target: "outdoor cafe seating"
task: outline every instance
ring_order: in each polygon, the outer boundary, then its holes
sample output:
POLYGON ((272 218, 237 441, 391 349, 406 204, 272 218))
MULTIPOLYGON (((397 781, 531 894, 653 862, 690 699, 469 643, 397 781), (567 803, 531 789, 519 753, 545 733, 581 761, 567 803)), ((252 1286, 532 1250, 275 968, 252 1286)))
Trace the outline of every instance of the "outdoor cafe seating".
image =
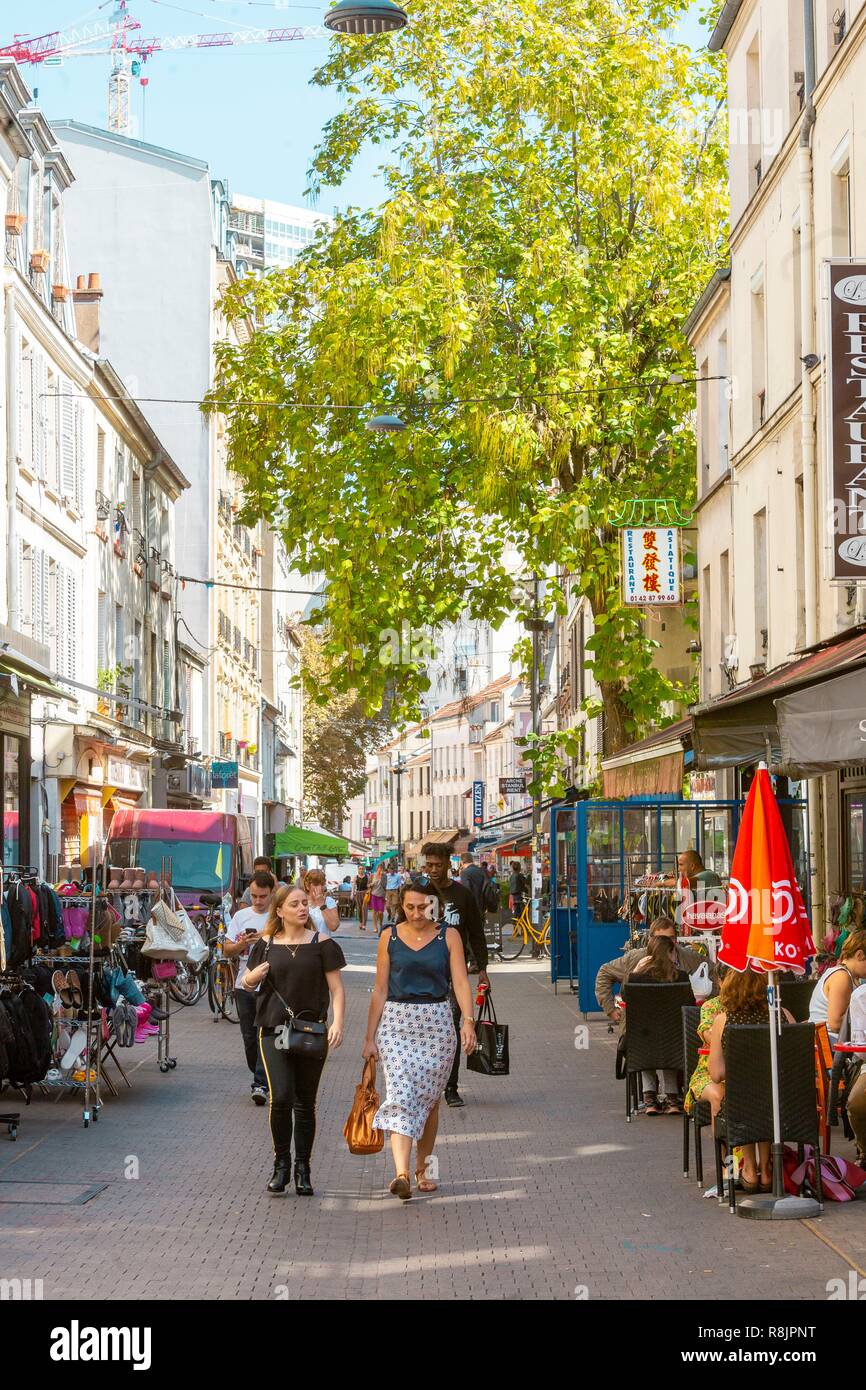
POLYGON ((695 1002, 692 987, 689 983, 643 983, 632 985, 626 982, 622 994, 627 1010, 625 1029, 626 1119, 630 1122, 640 1103, 640 1072, 668 1070, 680 1073, 683 1067, 682 1008, 695 1002))

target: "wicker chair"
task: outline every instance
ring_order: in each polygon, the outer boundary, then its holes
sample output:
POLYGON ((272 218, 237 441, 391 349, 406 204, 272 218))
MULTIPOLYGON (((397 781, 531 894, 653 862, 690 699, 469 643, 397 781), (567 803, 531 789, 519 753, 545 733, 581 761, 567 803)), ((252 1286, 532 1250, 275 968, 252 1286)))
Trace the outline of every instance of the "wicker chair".
POLYGON ((795 1022, 807 1022, 809 1018, 809 1008, 816 981, 812 979, 805 979, 792 976, 788 978, 781 978, 779 984, 781 1005, 792 1015, 795 1022))
MULTIPOLYGON (((769 1025, 731 1025, 726 1027, 723 1042, 725 1062, 725 1098, 716 1122, 715 1145, 717 1183, 720 1202, 724 1200, 724 1185, 722 1173, 722 1145, 726 1143, 729 1153, 737 1145, 769 1141, 773 1134, 773 1119, 769 1025)), ((779 1044, 781 1139, 802 1146, 809 1142, 819 1153, 819 1126, 816 1096, 814 1040, 814 1024, 798 1023, 782 1027, 779 1044)), ((728 1199, 731 1212, 737 1210, 733 1171, 728 1169, 728 1199)), ((816 1163, 817 1200, 823 1204, 819 1167, 816 1163)))
POLYGON ((690 983, 625 983, 622 994, 627 1006, 625 1025, 626 1071, 626 1118, 629 1123, 638 1106, 638 1079, 640 1072, 667 1069, 680 1072, 683 1066, 682 1021, 681 1011, 683 1007, 694 1003, 694 994, 690 983))
MULTIPOLYGON (((696 1176, 697 1184, 703 1187, 703 1171, 701 1130, 711 1124, 711 1113, 709 1104, 695 1099, 691 1115, 683 1113, 683 1175, 687 1180, 690 1171, 689 1154, 690 1147, 689 1132, 691 1125, 694 1129, 696 1176)), ((701 1012, 700 1006, 686 1005, 682 1010, 683 1052, 685 1085, 686 1089, 699 1060, 700 1039, 697 1031, 701 1012)))

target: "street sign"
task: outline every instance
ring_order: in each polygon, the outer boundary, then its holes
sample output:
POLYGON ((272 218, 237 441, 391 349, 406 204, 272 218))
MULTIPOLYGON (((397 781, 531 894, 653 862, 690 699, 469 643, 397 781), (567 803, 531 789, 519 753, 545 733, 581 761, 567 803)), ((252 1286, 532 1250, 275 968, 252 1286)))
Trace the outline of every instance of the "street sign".
POLYGON ((472 788, 473 822, 473 826, 479 826, 483 824, 484 818, 484 783, 481 781, 474 781, 472 788))
POLYGON ((623 603, 628 606, 662 606, 677 605, 682 602, 680 562, 680 536, 677 527, 654 526, 642 528, 627 528, 622 530, 622 583, 623 603))
POLYGON ((526 778, 524 774, 523 776, 505 777, 499 777, 499 792, 500 796, 525 794, 526 788, 526 778))
POLYGON ((239 765, 237 761, 214 761, 211 765, 211 780, 213 789, 239 789, 239 765))

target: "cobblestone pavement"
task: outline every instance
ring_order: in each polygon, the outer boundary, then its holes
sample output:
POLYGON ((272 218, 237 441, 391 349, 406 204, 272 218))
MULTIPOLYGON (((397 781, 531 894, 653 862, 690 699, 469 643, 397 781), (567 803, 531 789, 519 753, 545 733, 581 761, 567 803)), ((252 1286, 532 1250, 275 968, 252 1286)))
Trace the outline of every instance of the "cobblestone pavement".
MULTIPOLYGON (((45 1298, 184 1299, 322 1298, 566 1299, 687 1298, 824 1299, 828 1279, 866 1273, 866 1202, 828 1209, 815 1223, 754 1223, 733 1218, 681 1176, 681 1121, 664 1117, 625 1124, 623 1088, 613 1077, 614 1043, 605 1023, 589 1024, 588 1048, 575 1047, 583 1021, 570 994, 555 996, 547 974, 526 962, 491 968, 498 1013, 512 1028, 512 1074, 508 1079, 465 1078, 463 1111, 443 1109, 438 1151, 442 1184, 439 1193, 400 1204, 385 1193, 386 1156, 349 1156, 341 1132, 357 1079, 375 942, 351 927, 340 932, 347 953, 347 1043, 328 1060, 320 1094, 319 1132, 313 1165, 315 1199, 269 1198, 263 1189, 271 1170, 266 1111, 252 1107, 238 1028, 213 1021, 204 1002, 172 1017, 176 1072, 159 1074, 153 1042, 130 1052, 134 1089, 106 1102, 100 1121, 85 1131, 77 1103, 36 1098, 24 1115, 17 1145, 0 1133, 0 1278, 42 1278, 45 1298)), ((705 1166, 712 1169, 710 1141, 705 1134, 705 1166)))

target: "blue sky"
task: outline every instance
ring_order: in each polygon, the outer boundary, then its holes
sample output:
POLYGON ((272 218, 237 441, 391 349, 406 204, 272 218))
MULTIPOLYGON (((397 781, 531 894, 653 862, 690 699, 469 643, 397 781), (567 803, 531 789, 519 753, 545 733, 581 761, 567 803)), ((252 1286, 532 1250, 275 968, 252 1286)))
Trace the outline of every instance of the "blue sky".
MULTIPOLYGON (((292 203, 302 203, 308 164, 322 126, 338 108, 336 96, 308 86, 311 73, 328 50, 325 38, 298 42, 155 54, 144 69, 149 82, 145 92, 135 83, 133 109, 141 138, 207 160, 214 175, 225 177, 235 191, 292 203)), ((266 28, 319 25, 327 0, 166 0, 131 0, 130 13, 142 23, 142 36, 216 32, 244 27, 266 28)), ((39 103, 49 118, 69 118, 100 126, 106 125, 107 82, 111 61, 106 55, 69 58, 59 67, 25 66, 24 78, 39 90, 39 103)), ((16 33, 35 35, 107 19, 116 7, 114 0, 1 0, 0 44, 8 44, 16 33)), ((364 155, 339 191, 324 190, 318 206, 324 211, 348 204, 373 205, 380 199, 376 171, 382 152, 372 150, 364 155)), ((697 20, 698 4, 681 34, 688 43, 706 42, 697 20)))

